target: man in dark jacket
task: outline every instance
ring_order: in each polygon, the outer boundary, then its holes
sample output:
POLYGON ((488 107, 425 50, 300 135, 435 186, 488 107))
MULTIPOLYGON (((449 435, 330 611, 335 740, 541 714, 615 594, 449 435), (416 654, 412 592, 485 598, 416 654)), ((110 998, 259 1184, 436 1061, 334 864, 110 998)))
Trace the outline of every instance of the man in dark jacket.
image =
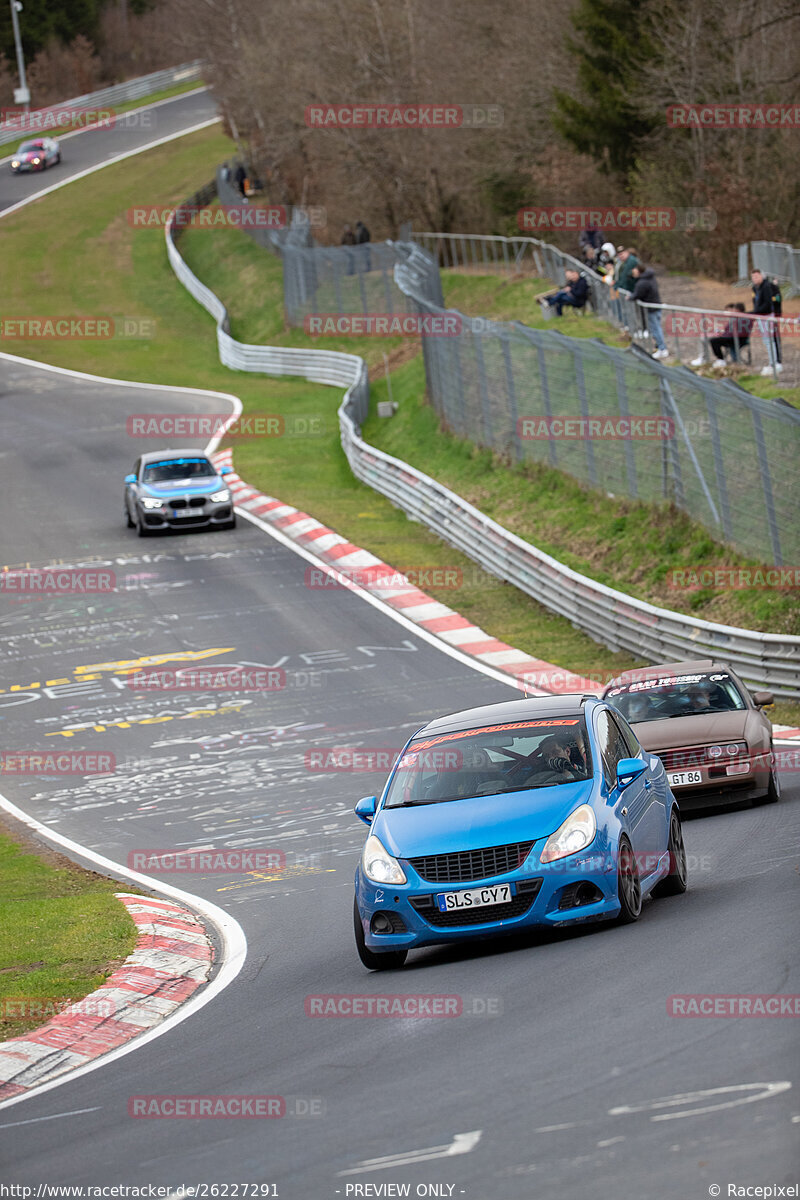
MULTIPOLYGON (((660 293, 653 268, 638 262, 633 269, 633 275, 636 281, 633 293, 633 299, 642 304, 661 305, 660 293)), ((647 328, 657 348, 652 356, 657 359, 667 358, 669 354, 663 336, 660 307, 643 309, 646 316, 647 328)))
POLYGON ((369 243, 371 239, 369 231, 362 221, 359 220, 356 224, 355 231, 355 236, 356 244, 362 244, 369 243))
POLYGON ((585 276, 576 269, 568 267, 565 272, 566 282, 564 287, 551 296, 541 297, 539 301, 543 309, 549 316, 549 309, 555 306, 558 317, 562 316, 564 306, 580 309, 585 306, 589 293, 588 282, 585 276))
MULTIPOLYGON (((777 284, 758 268, 754 268, 751 272, 753 299, 753 313, 762 317, 781 316, 782 304, 780 290, 777 284)), ((777 322, 767 320, 762 320, 757 323, 767 349, 768 363, 760 372, 766 377, 783 371, 777 322)))

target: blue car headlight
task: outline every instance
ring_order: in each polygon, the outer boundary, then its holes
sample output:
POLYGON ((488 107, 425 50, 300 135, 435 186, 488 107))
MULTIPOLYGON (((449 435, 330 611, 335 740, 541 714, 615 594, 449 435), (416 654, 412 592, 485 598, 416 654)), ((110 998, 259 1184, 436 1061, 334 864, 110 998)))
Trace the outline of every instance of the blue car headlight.
POLYGON ((540 862, 545 863, 557 860, 585 849, 594 838, 597 826, 594 811, 589 805, 580 805, 547 840, 540 856, 540 862))
POLYGON ((142 497, 142 504, 145 509, 161 509, 164 505, 164 500, 152 497, 142 497))
POLYGON ((373 882, 385 884, 404 884, 408 881, 398 861, 388 853, 376 835, 370 834, 366 842, 362 855, 362 867, 367 877, 373 882))
POLYGON ((230 491, 226 488, 211 494, 210 500, 217 503, 226 502, 230 500, 230 491))

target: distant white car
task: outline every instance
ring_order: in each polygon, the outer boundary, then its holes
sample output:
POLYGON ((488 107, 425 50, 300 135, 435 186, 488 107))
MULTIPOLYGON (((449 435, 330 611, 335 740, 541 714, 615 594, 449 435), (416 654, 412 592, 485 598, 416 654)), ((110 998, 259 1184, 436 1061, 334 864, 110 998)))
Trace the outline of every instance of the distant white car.
POLYGON ((48 138, 37 138, 22 143, 11 162, 12 172, 16 173, 40 171, 61 162, 60 144, 54 139, 48 138))

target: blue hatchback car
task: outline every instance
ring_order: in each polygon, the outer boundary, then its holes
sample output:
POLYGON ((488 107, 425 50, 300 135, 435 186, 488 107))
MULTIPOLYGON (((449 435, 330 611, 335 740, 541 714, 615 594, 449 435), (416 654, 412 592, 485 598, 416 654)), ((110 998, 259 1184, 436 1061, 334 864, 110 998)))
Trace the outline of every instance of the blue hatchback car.
POLYGON ((571 695, 512 701, 468 710, 433 720, 411 737, 395 763, 381 797, 362 798, 354 811, 371 828, 355 876, 354 926, 359 957, 369 970, 401 968, 411 948, 514 933, 535 926, 558 926, 599 919, 637 920, 646 894, 669 895, 686 891, 687 869, 679 811, 660 760, 642 749, 626 720, 609 704, 592 696, 571 695))

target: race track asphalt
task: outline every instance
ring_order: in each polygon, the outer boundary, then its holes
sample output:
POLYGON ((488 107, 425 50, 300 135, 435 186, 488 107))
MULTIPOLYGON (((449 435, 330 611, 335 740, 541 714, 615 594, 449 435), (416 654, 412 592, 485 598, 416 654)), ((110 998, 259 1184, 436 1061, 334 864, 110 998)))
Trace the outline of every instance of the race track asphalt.
POLYGON ((800 792, 789 775, 780 805, 726 812, 686 822, 686 842, 693 866, 690 891, 681 898, 648 902, 639 924, 412 954, 403 973, 368 974, 356 959, 351 926, 352 875, 364 833, 351 804, 380 787, 380 774, 321 773, 309 768, 307 749, 331 746, 392 747, 434 714, 511 697, 511 689, 444 655, 348 591, 307 587, 307 562, 245 521, 234 532, 186 533, 144 540, 122 526, 122 479, 139 450, 159 445, 127 437, 125 416, 146 412, 219 412, 219 400, 93 383, 0 359, 0 408, 8 436, 3 455, 3 565, 103 565, 117 576, 114 594, 30 600, 3 597, 0 621, 2 744, 11 748, 105 749, 116 755, 117 771, 107 777, 7 778, 7 796, 40 821, 121 863, 136 849, 209 846, 281 849, 289 869, 279 873, 163 877, 232 911, 246 932, 250 953, 240 977, 200 1013, 142 1049, 63 1086, 0 1111, 0 1156, 4 1181, 19 1183, 272 1183, 285 1198, 345 1197, 347 1185, 374 1182, 453 1185, 453 1196, 498 1198, 611 1194, 663 1199, 706 1194, 710 1183, 781 1181, 790 1177, 796 1092, 752 1086, 795 1082, 792 1021, 777 1019, 677 1019, 666 1014, 670 994, 797 992, 792 910, 800 792), (132 695, 113 663, 212 648, 215 661, 285 668, 286 687, 273 693, 132 695), (471 1014, 451 1019, 320 1019, 305 1015, 304 998, 321 994, 417 993, 459 996, 471 1014), (279 1120, 143 1120, 126 1115, 130 1095, 284 1095, 289 1112, 279 1120), (472 1150, 339 1176, 372 1158, 453 1145, 456 1135, 481 1130, 472 1150))

